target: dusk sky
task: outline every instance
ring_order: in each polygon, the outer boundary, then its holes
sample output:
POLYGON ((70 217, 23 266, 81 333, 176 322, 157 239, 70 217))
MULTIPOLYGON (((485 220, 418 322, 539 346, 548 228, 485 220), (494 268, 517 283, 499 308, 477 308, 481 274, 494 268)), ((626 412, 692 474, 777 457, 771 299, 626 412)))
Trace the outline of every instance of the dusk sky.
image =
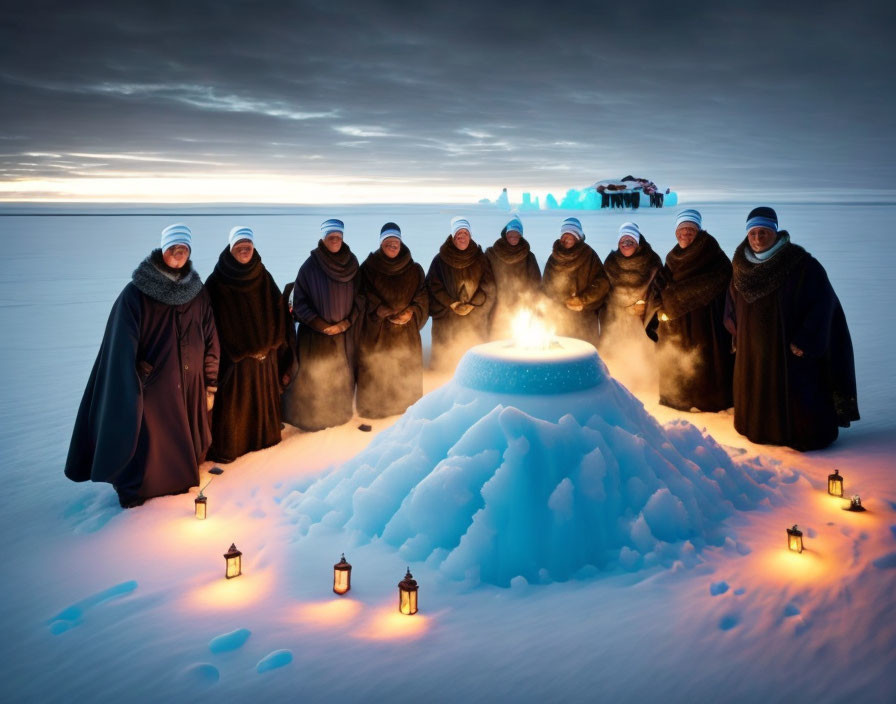
POLYGON ((0 39, 0 199, 274 202, 443 202, 495 197, 501 189, 555 192, 633 173, 697 198, 768 194, 784 187, 799 195, 829 197, 855 190, 890 200, 896 193, 894 3, 885 2, 753 3, 699 2, 351 2, 45 2, 4 3, 0 39))

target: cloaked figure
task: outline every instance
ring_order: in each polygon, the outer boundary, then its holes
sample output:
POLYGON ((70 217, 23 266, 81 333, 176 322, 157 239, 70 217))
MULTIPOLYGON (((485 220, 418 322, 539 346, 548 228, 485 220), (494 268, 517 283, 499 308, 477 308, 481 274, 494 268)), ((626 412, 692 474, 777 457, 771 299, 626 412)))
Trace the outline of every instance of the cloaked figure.
POLYGON ((571 216, 562 222, 559 239, 554 242, 552 252, 546 264, 542 281, 543 292, 550 301, 548 317, 555 325, 555 334, 582 339, 597 346, 600 335, 598 313, 610 290, 610 283, 599 256, 585 241, 585 235, 580 220, 571 216))
POLYGON ((162 230, 161 246, 142 261, 113 305, 98 355, 92 370, 77 415, 65 468, 66 476, 75 481, 103 481, 113 484, 123 508, 138 506, 151 497, 183 493, 199 483, 198 469, 212 441, 209 418, 217 385, 220 346, 209 296, 191 263, 191 230, 184 224, 174 224, 162 230))
POLYGON ((511 336, 513 319, 518 310, 536 308, 541 279, 541 273, 537 262, 528 242, 523 235, 523 224, 519 216, 513 216, 502 229, 499 239, 485 251, 494 275, 496 290, 496 301, 492 313, 490 324, 490 335, 492 339, 503 339, 511 336))
POLYGON ((352 418, 355 377, 354 371, 356 342, 354 325, 358 317, 357 300, 359 262, 344 240, 344 223, 337 219, 327 219, 321 226, 321 240, 299 270, 292 292, 292 311, 294 319, 299 323, 296 340, 297 369, 289 387, 284 393, 283 406, 285 420, 303 430, 314 431, 346 423, 352 418))
POLYGON ((656 343, 660 403, 679 410, 720 411, 732 406, 731 384, 733 364, 730 336, 723 322, 726 292, 731 278, 731 262, 718 243, 702 226, 702 217, 696 209, 684 209, 677 215, 675 235, 678 244, 667 254, 664 267, 658 272, 651 287, 647 304, 647 333, 656 343))
POLYGON ((604 267, 611 285, 609 294, 599 314, 601 326, 600 349, 602 358, 613 368, 615 361, 622 373, 615 375, 631 386, 632 380, 625 380, 625 368, 634 367, 642 374, 644 369, 654 367, 654 346, 645 334, 646 301, 649 287, 662 265, 662 261, 643 236, 635 222, 626 222, 620 228, 617 248, 609 253, 604 262, 604 267))
POLYGON ((361 265, 359 295, 362 312, 358 351, 357 408, 359 415, 368 418, 379 418, 402 413, 422 396, 423 357, 420 330, 427 320, 429 303, 422 266, 414 261, 409 249, 402 240, 401 230, 396 223, 388 222, 381 229, 378 249, 370 254, 361 265))
POLYGON ((221 348, 221 366, 212 426, 213 440, 208 459, 225 464, 246 453, 279 444, 281 436, 280 396, 284 379, 292 363, 293 355, 286 339, 286 310, 282 294, 264 265, 254 243, 255 235, 249 227, 235 227, 230 230, 229 240, 206 284, 214 312, 221 348))
POLYGON ((825 448, 838 437, 839 428, 859 419, 852 343, 844 312, 822 265, 802 247, 791 242, 789 232, 778 229, 777 215, 772 208, 759 207, 749 213, 746 224, 747 237, 736 249, 724 320, 733 337, 736 350, 734 373, 734 425, 736 430, 755 443, 785 445, 802 451, 825 448))
POLYGON ((495 303, 495 282, 491 266, 480 245, 474 242, 469 221, 461 216, 451 219, 451 234, 441 246, 439 252, 432 260, 426 279, 432 325, 432 342, 430 368, 439 371, 453 371, 461 356, 471 347, 487 340, 490 316, 495 303))

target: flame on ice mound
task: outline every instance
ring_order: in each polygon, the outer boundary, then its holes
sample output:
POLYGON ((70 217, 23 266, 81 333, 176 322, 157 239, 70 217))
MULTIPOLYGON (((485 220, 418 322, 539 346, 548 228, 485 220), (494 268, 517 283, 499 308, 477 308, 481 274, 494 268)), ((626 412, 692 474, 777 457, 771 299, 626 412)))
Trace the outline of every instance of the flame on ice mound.
POLYGON ((538 582, 567 579, 603 570, 633 570, 656 565, 695 564, 703 547, 737 539, 723 523, 735 510, 749 510, 775 493, 773 472, 733 461, 714 440, 683 420, 660 426, 637 399, 610 376, 592 345, 562 337, 550 350, 535 352, 498 342, 478 346, 465 354, 451 382, 422 398, 357 456, 320 479, 291 507, 305 532, 317 523, 350 531, 360 543, 377 538, 397 548, 405 561, 428 561, 450 577, 507 586, 515 576, 538 582))

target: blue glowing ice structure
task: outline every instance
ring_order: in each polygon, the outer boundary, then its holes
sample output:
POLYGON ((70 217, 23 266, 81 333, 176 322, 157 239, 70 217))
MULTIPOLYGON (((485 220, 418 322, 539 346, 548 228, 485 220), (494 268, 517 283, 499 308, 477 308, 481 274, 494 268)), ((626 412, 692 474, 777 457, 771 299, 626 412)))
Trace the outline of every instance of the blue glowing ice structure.
POLYGON ((451 579, 506 585, 517 576, 534 583, 585 577, 603 572, 697 563, 704 547, 738 542, 724 521, 737 509, 752 509, 772 494, 773 473, 754 465, 734 462, 712 438, 683 420, 661 427, 635 398, 611 376, 591 344, 560 337, 546 350, 526 350, 506 341, 487 343, 467 351, 451 381, 421 399, 356 457, 322 477, 304 493, 287 497, 283 504, 303 532, 341 530, 358 543, 381 541, 396 548, 405 562, 425 561, 451 579))

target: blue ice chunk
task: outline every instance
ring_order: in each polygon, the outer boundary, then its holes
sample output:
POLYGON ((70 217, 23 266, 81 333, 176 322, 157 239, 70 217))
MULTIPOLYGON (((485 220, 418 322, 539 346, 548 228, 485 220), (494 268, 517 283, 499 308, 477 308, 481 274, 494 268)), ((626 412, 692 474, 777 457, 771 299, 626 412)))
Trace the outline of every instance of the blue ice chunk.
POLYGON ((556 199, 552 194, 548 193, 545 199, 545 209, 556 209, 559 207, 558 203, 556 199))

